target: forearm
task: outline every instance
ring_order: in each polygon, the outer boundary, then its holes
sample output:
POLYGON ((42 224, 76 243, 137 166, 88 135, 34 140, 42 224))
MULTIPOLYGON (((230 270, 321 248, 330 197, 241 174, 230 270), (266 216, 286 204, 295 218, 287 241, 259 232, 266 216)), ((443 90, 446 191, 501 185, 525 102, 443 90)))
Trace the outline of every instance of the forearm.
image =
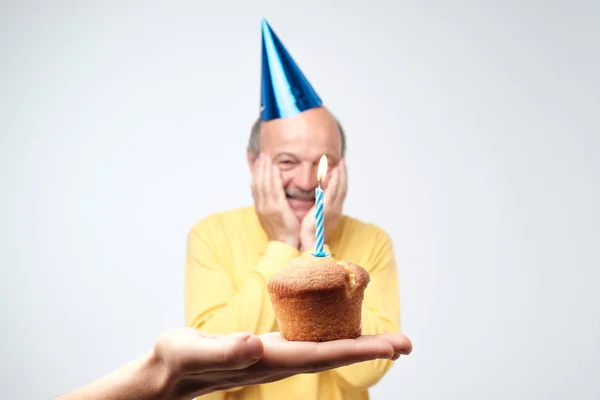
POLYGON ((135 360, 99 379, 69 393, 58 397, 54 400, 163 400, 167 389, 167 374, 164 368, 151 350, 135 360))
MULTIPOLYGON (((339 368, 332 371, 336 378, 342 386, 349 388, 364 389, 368 389, 377 383, 393 365, 393 361, 384 359, 370 361, 351 365, 339 368)), ((362 335, 370 335, 394 332, 399 332, 399 327, 393 322, 386 319, 367 309, 363 312, 362 321, 363 326, 362 331, 362 335)))

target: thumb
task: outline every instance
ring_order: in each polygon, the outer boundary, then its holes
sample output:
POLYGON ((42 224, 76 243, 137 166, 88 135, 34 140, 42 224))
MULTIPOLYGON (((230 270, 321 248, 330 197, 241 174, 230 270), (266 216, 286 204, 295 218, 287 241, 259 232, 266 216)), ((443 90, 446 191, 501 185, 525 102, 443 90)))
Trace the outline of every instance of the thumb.
POLYGON ((248 333, 235 333, 230 335, 218 336, 214 338, 209 338, 198 336, 192 347, 186 350, 187 355, 182 355, 182 359, 186 359, 186 365, 181 366, 187 371, 197 373, 211 371, 223 371, 244 369, 257 362, 263 356, 264 348, 262 341, 255 335, 248 333))

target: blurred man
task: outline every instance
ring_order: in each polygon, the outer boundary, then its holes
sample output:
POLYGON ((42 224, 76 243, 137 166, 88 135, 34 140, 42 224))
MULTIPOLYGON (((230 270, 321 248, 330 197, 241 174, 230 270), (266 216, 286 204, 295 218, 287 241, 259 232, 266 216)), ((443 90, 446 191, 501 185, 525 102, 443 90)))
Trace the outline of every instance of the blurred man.
MULTIPOLYGON (((253 206, 215 213, 198 222, 189 233, 185 278, 185 312, 187 325, 208 332, 222 334, 245 331, 261 334, 279 330, 267 290, 269 278, 292 259, 315 250, 315 227, 314 210, 318 163, 322 155, 327 155, 330 172, 322 185, 325 191, 325 251, 337 259, 349 260, 364 267, 370 273, 371 281, 366 290, 362 316, 362 333, 366 335, 400 331, 400 320, 397 272, 391 239, 382 229, 341 214, 347 190, 347 172, 345 164, 345 136, 340 124, 327 109, 269 25, 263 19, 262 72, 262 89, 260 117, 252 127, 247 156, 252 175, 253 206)), ((204 397, 211 400, 248 399, 277 400, 284 399, 368 399, 368 388, 380 380, 392 365, 391 360, 375 360, 310 375, 299 375, 277 382, 216 392, 204 397)))

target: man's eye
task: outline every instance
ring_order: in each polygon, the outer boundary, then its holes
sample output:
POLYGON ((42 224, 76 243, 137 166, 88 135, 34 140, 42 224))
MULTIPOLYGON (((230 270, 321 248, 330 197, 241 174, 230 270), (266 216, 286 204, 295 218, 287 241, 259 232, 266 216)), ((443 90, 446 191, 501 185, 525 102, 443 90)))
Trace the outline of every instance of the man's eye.
POLYGON ((294 168, 296 164, 293 160, 281 160, 277 162, 277 164, 281 171, 282 170, 289 170, 294 168))

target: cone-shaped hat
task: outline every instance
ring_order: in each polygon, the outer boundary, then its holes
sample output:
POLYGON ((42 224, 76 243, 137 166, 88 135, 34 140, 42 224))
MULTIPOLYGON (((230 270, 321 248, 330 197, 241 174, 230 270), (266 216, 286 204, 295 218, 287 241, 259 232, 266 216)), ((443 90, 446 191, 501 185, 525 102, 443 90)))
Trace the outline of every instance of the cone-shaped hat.
POLYGON ((260 114, 261 120, 265 121, 292 116, 299 113, 322 105, 322 101, 266 20, 262 19, 262 58, 261 89, 261 110, 260 114))

